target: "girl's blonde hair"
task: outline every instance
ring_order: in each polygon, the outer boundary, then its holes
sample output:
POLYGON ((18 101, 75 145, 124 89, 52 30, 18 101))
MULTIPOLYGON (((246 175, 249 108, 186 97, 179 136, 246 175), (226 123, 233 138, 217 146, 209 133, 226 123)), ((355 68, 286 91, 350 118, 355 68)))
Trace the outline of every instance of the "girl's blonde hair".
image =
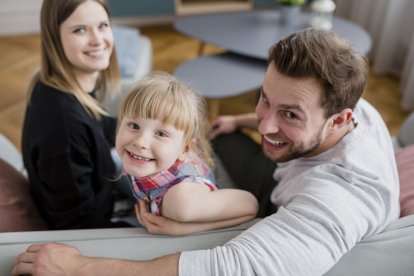
POLYGON ((149 74, 141 80, 136 83, 123 100, 118 117, 118 128, 120 123, 125 116, 133 118, 139 117, 145 119, 154 119, 161 120, 163 123, 172 125, 176 128, 183 131, 185 142, 189 147, 193 151, 209 165, 213 167, 213 162, 211 156, 211 146, 207 137, 209 129, 207 118, 204 98, 198 94, 188 86, 184 84, 168 73, 160 72, 154 72, 149 74))
MULTIPOLYGON (((71 65, 64 52, 60 32, 60 26, 75 10, 81 4, 90 0, 66 0, 62 1, 50 0, 44 0, 42 5, 40 18, 41 34, 41 65, 40 72, 36 74, 33 78, 29 88, 29 98, 36 82, 40 80, 45 84, 67 93, 73 94, 92 117, 99 119, 101 115, 107 114, 100 105, 103 101, 108 91, 118 91, 120 79, 118 64, 114 48, 110 58, 109 66, 101 72, 97 82, 96 97, 97 101, 87 93, 92 91, 83 91, 76 78, 71 65)), ((109 17, 109 9, 103 0, 92 0, 102 5, 109 17)))

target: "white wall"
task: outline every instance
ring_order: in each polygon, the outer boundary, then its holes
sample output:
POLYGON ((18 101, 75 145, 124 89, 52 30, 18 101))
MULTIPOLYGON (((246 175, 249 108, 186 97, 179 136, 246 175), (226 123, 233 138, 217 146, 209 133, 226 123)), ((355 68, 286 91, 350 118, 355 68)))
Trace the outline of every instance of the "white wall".
POLYGON ((21 34, 38 33, 40 29, 39 17, 42 1, 43 0, 0 0, 0 35, 8 35, 21 34))

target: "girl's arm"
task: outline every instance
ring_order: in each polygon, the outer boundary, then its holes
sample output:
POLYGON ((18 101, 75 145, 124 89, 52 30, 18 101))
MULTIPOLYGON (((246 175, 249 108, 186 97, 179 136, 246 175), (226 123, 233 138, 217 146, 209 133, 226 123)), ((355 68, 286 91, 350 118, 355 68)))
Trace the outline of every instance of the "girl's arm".
POLYGON ((184 182, 170 188, 166 193, 162 201, 161 212, 163 216, 182 222, 210 222, 219 221, 248 216, 255 217, 258 209, 258 203, 255 197, 250 193, 246 191, 237 189, 224 189, 213 191, 206 185, 199 184, 199 183, 184 182))
POLYGON ((221 221, 209 222, 180 222, 166 217, 153 214, 149 212, 145 202, 141 201, 135 205, 136 212, 139 223, 145 227, 149 233, 153 234, 166 235, 184 235, 216 229, 220 229, 237 225, 250 220, 254 217, 241 217, 233 219, 221 221))
POLYGON ((163 199, 161 212, 162 216, 151 215, 142 204, 140 209, 138 205, 136 210, 138 220, 145 226, 150 233, 158 234, 181 235, 233 226, 247 221, 253 219, 256 215, 258 208, 258 204, 256 198, 248 192, 242 190, 232 189, 224 189, 215 191, 211 191, 207 185, 203 185, 186 182, 175 186, 168 190, 163 199))

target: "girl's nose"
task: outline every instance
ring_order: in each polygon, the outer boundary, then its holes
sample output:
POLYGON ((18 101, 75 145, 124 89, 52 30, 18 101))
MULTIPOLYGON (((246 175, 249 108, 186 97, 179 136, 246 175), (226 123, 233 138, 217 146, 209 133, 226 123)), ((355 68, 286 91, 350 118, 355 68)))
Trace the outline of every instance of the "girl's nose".
POLYGON ((140 133, 140 134, 136 136, 133 142, 133 145, 140 148, 145 149, 149 148, 150 140, 150 138, 144 133, 140 133))

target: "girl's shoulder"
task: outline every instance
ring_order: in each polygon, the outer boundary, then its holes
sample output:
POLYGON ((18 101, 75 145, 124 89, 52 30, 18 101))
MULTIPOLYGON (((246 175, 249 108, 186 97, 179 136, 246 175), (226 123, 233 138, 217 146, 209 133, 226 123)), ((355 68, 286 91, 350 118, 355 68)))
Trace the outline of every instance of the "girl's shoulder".
POLYGON ((188 175, 200 177, 204 177, 210 179, 214 182, 215 181, 214 176, 214 175, 211 169, 198 155, 191 151, 187 152, 184 157, 183 163, 180 169, 179 176, 182 175, 188 175))

